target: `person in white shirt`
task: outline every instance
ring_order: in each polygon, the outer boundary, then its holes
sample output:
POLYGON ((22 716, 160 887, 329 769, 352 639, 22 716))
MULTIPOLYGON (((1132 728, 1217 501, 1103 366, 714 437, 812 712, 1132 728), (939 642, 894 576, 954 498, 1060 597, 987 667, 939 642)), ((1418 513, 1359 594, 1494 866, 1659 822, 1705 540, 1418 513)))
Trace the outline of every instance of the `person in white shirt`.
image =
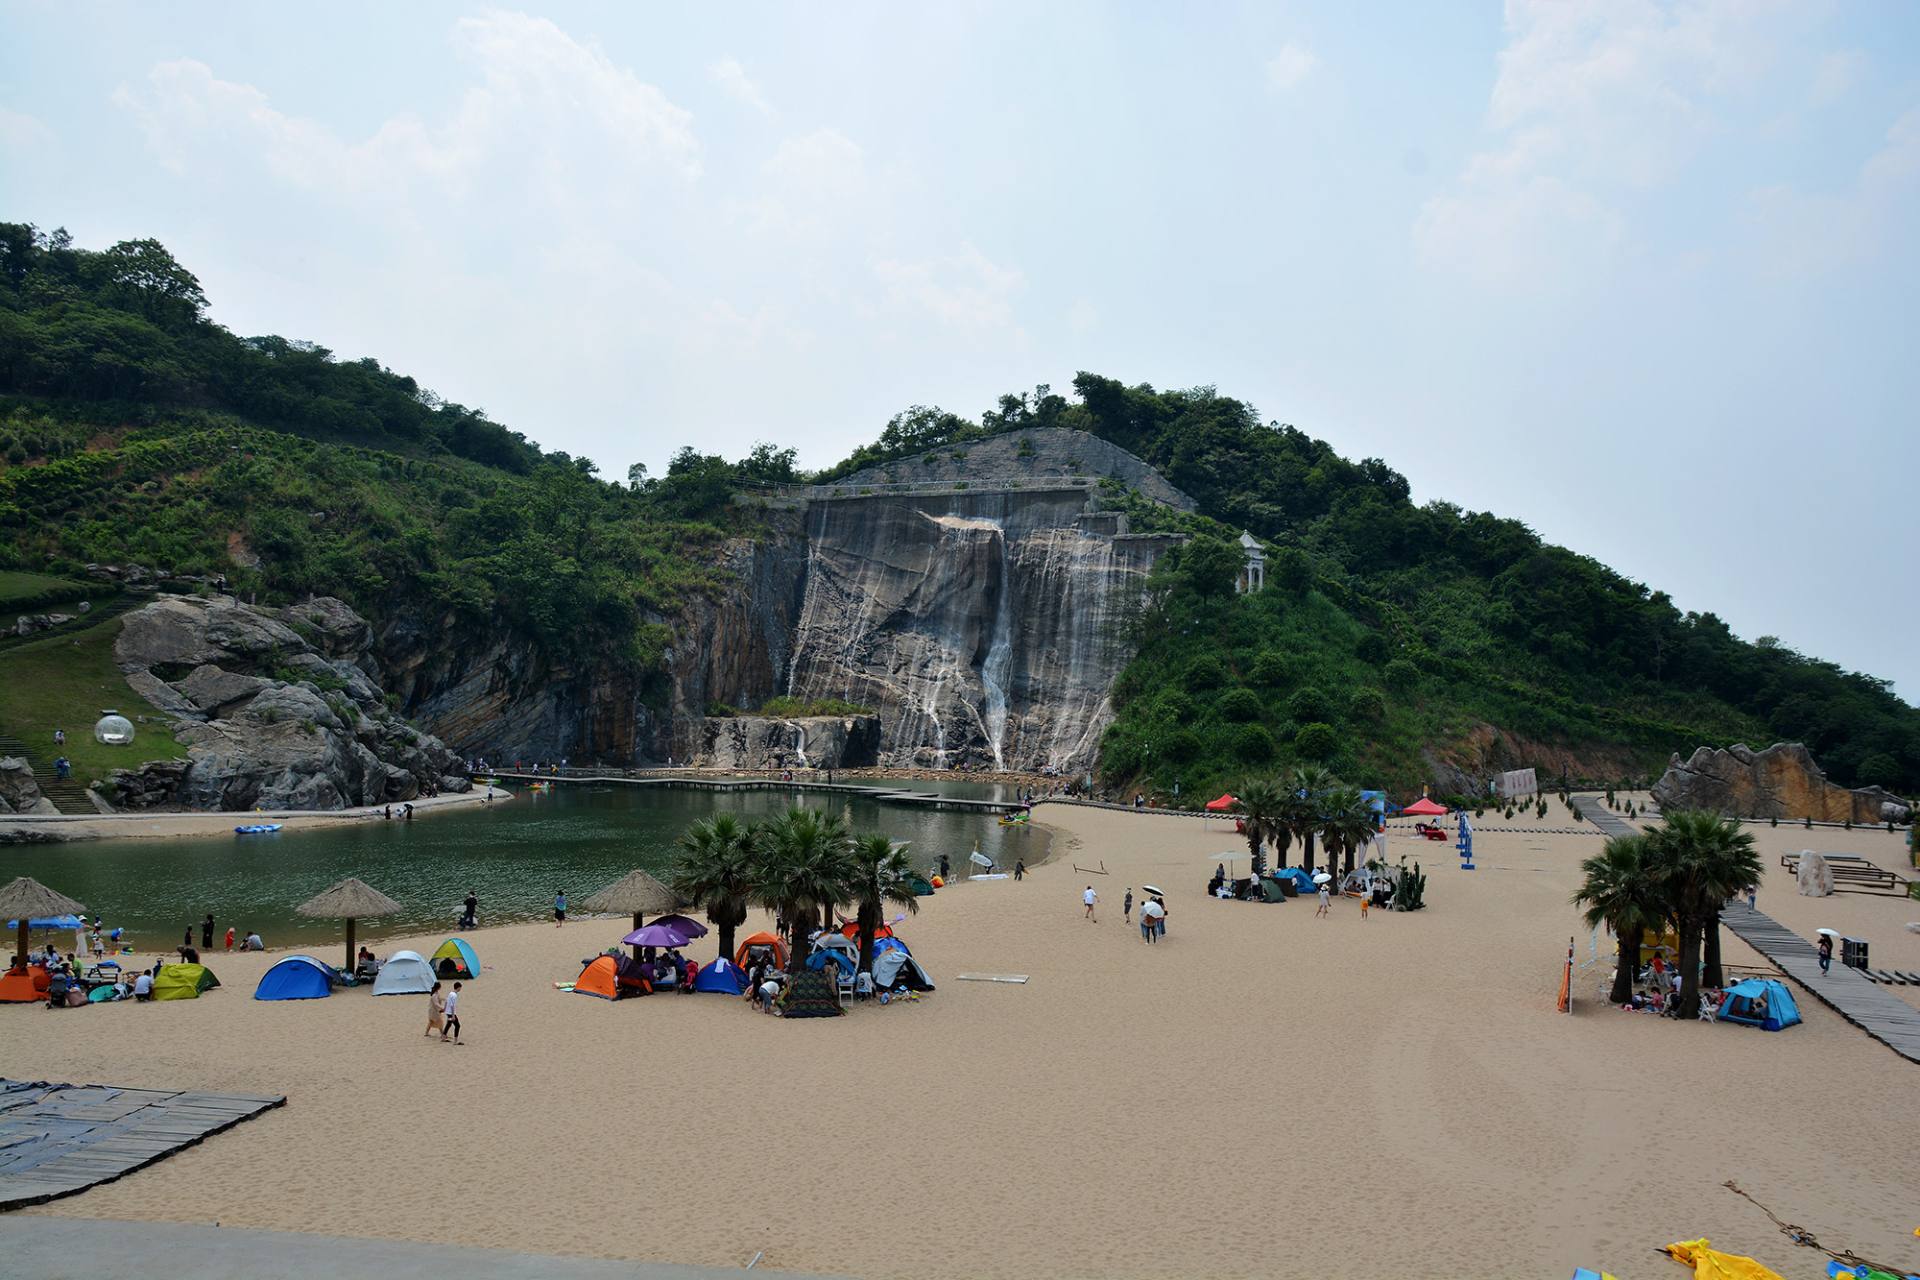
POLYGON ((441 1036, 442 1042, 447 1042, 450 1035, 454 1043, 460 1043, 461 1025, 457 1010, 463 983, 455 982, 445 1001, 445 1024, 441 1036))
POLYGON ((152 995, 153 980, 150 973, 143 970, 135 979, 133 989, 134 996, 137 1001, 151 1001, 152 995))
POLYGON ((1084 917, 1097 923, 1097 917, 1095 913, 1095 905, 1098 899, 1097 891, 1089 884, 1082 895, 1085 906, 1084 917))

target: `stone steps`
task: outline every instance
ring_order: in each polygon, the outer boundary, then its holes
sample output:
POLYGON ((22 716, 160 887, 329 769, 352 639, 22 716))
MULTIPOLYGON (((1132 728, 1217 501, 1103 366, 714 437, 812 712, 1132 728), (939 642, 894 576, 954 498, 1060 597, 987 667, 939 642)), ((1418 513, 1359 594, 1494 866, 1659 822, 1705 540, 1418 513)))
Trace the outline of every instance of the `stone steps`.
POLYGON ((64 815, 84 815, 98 812, 84 785, 74 779, 56 780, 52 763, 55 756, 30 751, 21 740, 0 732, 0 756, 25 758, 32 769, 41 793, 64 815))

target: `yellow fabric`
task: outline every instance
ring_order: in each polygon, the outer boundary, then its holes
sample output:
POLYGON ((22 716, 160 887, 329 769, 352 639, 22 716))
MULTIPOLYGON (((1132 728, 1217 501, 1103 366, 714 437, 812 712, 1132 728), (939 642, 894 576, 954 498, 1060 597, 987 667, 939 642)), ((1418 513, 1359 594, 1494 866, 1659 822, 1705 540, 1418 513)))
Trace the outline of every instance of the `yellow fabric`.
POLYGON ((204 966, 193 964, 170 964, 162 967, 156 976, 153 985, 153 998, 159 1001, 196 998, 209 984, 205 980, 209 973, 204 966))
POLYGON ((1711 1248, 1708 1239, 1702 1239, 1671 1244, 1665 1249, 1672 1257, 1693 1267, 1696 1280, 1784 1280, 1778 1273, 1751 1258, 1723 1253, 1711 1248))

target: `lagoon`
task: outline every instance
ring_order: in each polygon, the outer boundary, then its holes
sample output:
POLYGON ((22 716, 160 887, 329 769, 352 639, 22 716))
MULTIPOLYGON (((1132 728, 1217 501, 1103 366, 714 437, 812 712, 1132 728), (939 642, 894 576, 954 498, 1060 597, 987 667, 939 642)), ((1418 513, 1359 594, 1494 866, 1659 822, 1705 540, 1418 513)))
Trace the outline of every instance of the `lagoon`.
MULTIPOLYGON (((1008 869, 1019 857, 1034 865, 1046 851, 1045 833, 1022 826, 1001 827, 992 814, 934 809, 803 787, 726 792, 563 782, 546 792, 510 785, 514 799, 421 816, 412 822, 374 820, 352 825, 268 835, 165 839, 112 839, 7 850, 6 875, 30 875, 80 901, 109 926, 127 929, 138 954, 178 945, 184 927, 213 912, 218 931, 257 929, 269 947, 338 940, 340 924, 297 916, 292 908, 345 876, 358 876, 404 905, 404 913, 360 923, 363 938, 454 927, 466 891, 478 893, 482 925, 548 918, 557 888, 576 903, 637 866, 662 875, 673 860, 680 835, 697 819, 727 811, 751 821, 772 817, 797 802, 846 814, 856 831, 879 831, 910 843, 910 857, 923 871, 945 853, 960 877, 975 846, 1008 869)), ((1011 788, 958 782, 909 784, 913 789, 984 799, 1008 798, 1011 788)))

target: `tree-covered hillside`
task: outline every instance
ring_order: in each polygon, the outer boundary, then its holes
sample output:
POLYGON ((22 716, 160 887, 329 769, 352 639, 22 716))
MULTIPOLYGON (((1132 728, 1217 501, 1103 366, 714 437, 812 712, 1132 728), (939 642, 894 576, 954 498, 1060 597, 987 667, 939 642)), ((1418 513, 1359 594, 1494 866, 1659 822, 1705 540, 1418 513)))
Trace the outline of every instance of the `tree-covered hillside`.
POLYGON ((376 619, 403 608, 469 625, 508 626, 534 641, 557 663, 601 655, 644 665, 656 661, 667 637, 659 622, 692 592, 719 590, 711 549, 733 526, 728 496, 744 468, 753 479, 792 478, 792 453, 763 448, 742 466, 684 449, 665 477, 614 485, 595 478, 590 460, 546 452, 476 410, 450 403, 371 360, 341 362, 323 348, 274 336, 241 338, 207 319, 199 282, 156 241, 123 242, 99 253, 75 247, 64 232, 0 223, 0 566, 75 575, 88 563, 136 562, 185 574, 223 572, 237 591, 280 602, 314 591, 338 594, 376 619))
POLYGON ((1735 741, 1803 740, 1837 781, 1920 792, 1920 713, 1894 695, 1885 681, 1796 653, 1769 638, 1744 643, 1714 614, 1684 612, 1667 596, 1538 536, 1523 523, 1441 502, 1414 505, 1407 480, 1379 458, 1353 462, 1294 427, 1262 422, 1249 405, 1206 388, 1163 392, 1082 372, 1071 400, 1043 386, 1030 395, 1007 395, 977 422, 918 405, 893 419, 879 439, 828 475, 1006 430, 1044 425, 1089 431, 1140 456, 1200 503, 1201 519, 1141 508, 1135 527, 1181 525, 1201 539, 1165 564, 1150 615, 1139 626, 1140 653, 1117 687, 1118 719, 1104 742, 1103 765, 1112 778, 1190 790, 1277 762, 1325 760, 1380 781, 1411 782, 1423 777, 1422 751, 1469 742, 1483 725, 1585 758, 1656 771, 1671 751, 1735 741), (1268 542, 1270 591, 1235 598, 1231 582, 1241 554, 1225 540, 1245 529, 1268 542))

